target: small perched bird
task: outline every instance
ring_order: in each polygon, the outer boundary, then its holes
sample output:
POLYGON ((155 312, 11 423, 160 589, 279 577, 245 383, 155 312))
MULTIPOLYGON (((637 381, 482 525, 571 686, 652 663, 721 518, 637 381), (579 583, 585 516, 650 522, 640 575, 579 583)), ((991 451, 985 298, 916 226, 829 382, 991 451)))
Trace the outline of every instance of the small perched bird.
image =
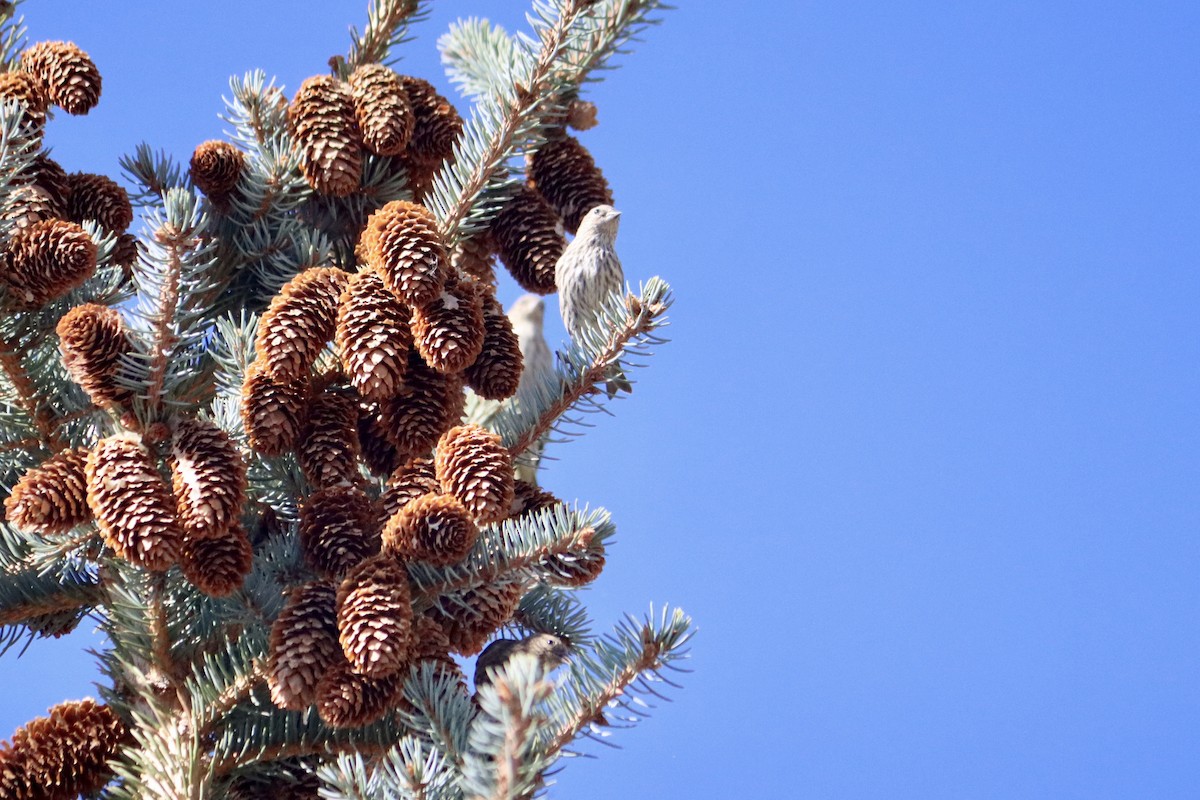
MULTIPOLYGON (((556 381, 553 356, 544 336, 543 331, 545 304, 541 297, 533 294, 526 294, 518 298, 507 313, 509 319, 517 336, 524 364, 516 394, 517 401, 521 406, 536 405, 537 397, 556 381)), ((515 464, 516 477, 536 485, 538 464, 544 444, 544 438, 527 448, 525 457, 515 464)))
POLYGON ((543 667, 548 670, 565 663, 569 655, 569 648, 565 640, 553 635, 544 633, 533 635, 522 640, 498 639, 486 647, 478 656, 474 676, 474 683, 476 690, 491 682, 493 670, 502 666, 513 656, 519 654, 530 654, 536 657, 543 667))
MULTIPOLYGON (((623 269, 614 247, 621 213, 611 206, 602 204, 594 207, 585 215, 574 238, 566 247, 556 264, 555 277, 563 323, 574 341, 592 324, 601 306, 613 292, 620 292, 624 287, 623 269)), ((619 388, 630 392, 631 386, 618 365, 614 365, 608 380, 608 396, 613 397, 619 388)))

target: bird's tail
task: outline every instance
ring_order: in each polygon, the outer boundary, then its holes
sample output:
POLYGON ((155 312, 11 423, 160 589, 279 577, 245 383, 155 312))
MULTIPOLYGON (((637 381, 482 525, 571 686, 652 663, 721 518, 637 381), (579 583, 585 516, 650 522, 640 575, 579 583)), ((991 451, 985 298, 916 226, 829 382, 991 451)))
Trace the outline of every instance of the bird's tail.
POLYGON ((632 393, 632 383, 625 374, 619 362, 612 365, 606 374, 606 392, 609 399, 614 398, 618 392, 632 393))

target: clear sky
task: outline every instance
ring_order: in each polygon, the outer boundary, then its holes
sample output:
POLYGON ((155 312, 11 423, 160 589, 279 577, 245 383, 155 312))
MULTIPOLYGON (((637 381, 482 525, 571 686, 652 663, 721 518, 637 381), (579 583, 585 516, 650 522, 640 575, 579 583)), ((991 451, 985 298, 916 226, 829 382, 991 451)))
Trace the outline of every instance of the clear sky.
MULTIPOLYGON (((619 249, 630 280, 662 274, 677 290, 671 336, 628 399, 585 438, 559 447, 545 483, 558 493, 611 508, 620 533, 605 573, 587 597, 598 627, 663 600, 684 606, 700 626, 686 688, 653 718, 614 737, 625 749, 567 765, 551 798, 1200 798, 1200 270, 1200 5, 1193 2, 692 2, 683 2, 588 96, 599 104, 601 126, 581 136, 611 180, 623 217, 619 249)), ((185 160, 199 141, 218 136, 227 76, 260 66, 291 91, 347 45, 347 25, 363 23, 366 0, 314 2, 95 3, 40 0, 26 4, 33 39, 72 39, 92 54, 105 78, 100 106, 87 118, 55 118, 46 138, 66 168, 118 174, 117 158, 144 140, 185 160)), ((0 662, 0 737, 60 699, 85 695, 95 674, 81 648, 97 641, 79 633, 0 662)), ((518 27, 524 2, 440 0, 399 67, 449 89, 433 44, 454 17, 476 14, 518 27)))

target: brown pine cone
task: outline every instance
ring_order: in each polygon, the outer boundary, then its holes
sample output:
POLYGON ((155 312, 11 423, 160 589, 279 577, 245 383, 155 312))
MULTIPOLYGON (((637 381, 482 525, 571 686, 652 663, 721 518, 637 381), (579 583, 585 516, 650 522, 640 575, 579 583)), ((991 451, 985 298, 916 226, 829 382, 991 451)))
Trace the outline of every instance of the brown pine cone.
POLYGON ((81 448, 63 451, 24 473, 4 503, 6 519, 19 529, 44 533, 61 533, 92 519, 92 513, 88 505, 85 469, 87 449, 81 448))
POLYGON ((399 395, 380 404, 380 420, 385 433, 395 446, 400 457, 406 459, 425 455, 433 448, 442 434, 461 419, 465 402, 461 384, 457 376, 441 374, 429 368, 416 353, 411 353, 404 388, 399 395))
POLYGON ((407 573, 403 564, 389 554, 378 554, 362 562, 347 575, 339 588, 337 601, 339 637, 343 652, 355 672, 374 678, 381 678, 397 674, 408 661, 412 647, 412 612, 407 573))
POLYGON ((391 69, 379 64, 365 64, 355 69, 348 80, 357 122, 365 147, 373 153, 383 156, 398 156, 403 154, 412 137, 416 121, 412 107, 400 78, 391 69))
POLYGON ((313 704, 317 697, 317 687, 323 675, 336 665, 345 664, 338 640, 336 613, 336 589, 324 582, 312 582, 294 589, 271 629, 267 678, 272 700, 278 708, 300 711, 313 704))
POLYGON ((105 786, 114 774, 108 763, 117 758, 122 747, 132 741, 124 722, 108 707, 89 699, 61 703, 49 709, 48 716, 35 719, 18 728, 10 742, 0 743, 0 796, 10 800, 70 800, 81 794, 90 796, 105 786))
POLYGON ((232 525, 224 529, 217 535, 201 539, 187 539, 183 545, 180 558, 180 566, 185 578, 204 593, 213 597, 224 597, 231 594, 242 585, 245 577, 252 570, 253 550, 241 523, 235 520, 232 525))
POLYGON ((352 275, 341 297, 337 317, 335 341, 346 375, 362 397, 374 403, 396 395, 402 387, 412 341, 409 325, 411 315, 408 308, 390 291, 376 272, 368 271, 352 275))
POLYGON ((414 343, 423 360, 436 371, 446 374, 458 373, 471 365, 478 358, 484 342, 483 297, 473 279, 452 282, 436 297, 424 306, 414 309, 412 316, 412 332, 414 343))
POLYGON ((358 421, 358 437, 363 461, 373 475, 388 476, 402 463, 394 444, 389 440, 380 420, 378 406, 372 404, 360 403, 360 415, 358 421))
POLYGON ((199 189, 213 201, 220 203, 226 200, 236 187, 245 166, 245 155, 233 144, 217 140, 208 140, 197 146, 190 160, 189 170, 192 180, 199 189))
POLYGON ((441 608, 430 609, 427 613, 445 632, 450 642, 452 651, 464 656, 470 656, 479 652, 490 636, 512 619, 524 593, 524 587, 519 582, 498 585, 486 584, 464 592, 456 602, 443 602, 441 608))
POLYGON ((62 166, 43 152, 38 154, 34 157, 27 174, 32 181, 33 185, 44 190, 50 197, 55 209, 55 216, 65 217, 67 213, 67 207, 70 191, 70 178, 62 166))
POLYGON ((526 291, 543 295, 555 292, 555 267, 566 246, 562 224, 555 209, 537 192, 527 187, 522 187, 504 206, 493 221, 490 230, 500 257, 514 279, 526 291))
POLYGON ((564 136, 544 143, 529 159, 529 181, 560 215, 567 230, 574 234, 586 213, 598 205, 613 205, 613 196, 607 181, 584 146, 574 137, 564 136))
POLYGON ((333 727, 341 728, 360 727, 379 720, 388 711, 402 702, 404 674, 400 673, 382 678, 374 678, 354 672, 345 660, 340 660, 329 668, 321 680, 316 693, 317 710, 322 721, 333 727))
POLYGON ((442 490, 452 494, 462 503, 478 524, 486 524, 500 521, 508 517, 514 496, 514 478, 511 454, 502 444, 498 435, 478 425, 471 424, 453 428, 442 436, 436 449, 435 468, 442 490))
POLYGON ((561 500, 551 493, 544 490, 530 482, 518 479, 514 481, 514 497, 510 510, 509 517, 515 519, 540 510, 562 504, 561 500))
POLYGON ((335 196, 348 196, 361 187, 363 164, 363 153, 361 139, 356 123, 353 99, 349 88, 332 76, 318 75, 306 79, 299 88, 288 110, 288 121, 295 144, 300 153, 302 170, 307 182, 319 193, 335 196))
POLYGON ((450 273, 448 254, 435 218, 424 206, 397 199, 386 204, 369 217, 360 242, 365 259, 372 269, 377 270, 390 290, 411 308, 418 308, 433 300, 441 293, 443 284, 450 273))
POLYGON ((49 103, 47 87, 39 76, 23 71, 0 72, 0 100, 17 100, 25 105, 25 119, 39 130, 36 135, 40 136, 40 130, 45 124, 47 107, 49 103))
POLYGON ((38 77, 45 86, 49 101, 59 106, 72 115, 84 115, 97 105, 102 89, 101 75, 89 56, 72 42, 46 41, 34 44, 22 53, 21 64, 23 70, 38 77))
POLYGON ((425 494, 436 494, 440 492, 440 486, 437 480, 433 460, 429 458, 416 458, 411 460, 391 474, 386 483, 386 487, 380 498, 383 508, 385 519, 390 518, 409 502, 425 494))
POLYGON ((174 500, 170 490, 159 474, 152 456, 140 440, 131 434, 121 434, 103 439, 90 451, 86 464, 88 502, 106 542, 118 555, 136 565, 152 571, 165 571, 177 562, 183 542, 183 532, 177 518, 174 500))
POLYGON ((262 361, 254 361, 247 370, 242 391, 242 417, 251 448, 265 456, 278 456, 294 448, 299 435, 310 392, 310 386, 306 376, 297 380, 275 380, 265 369, 262 361))
POLYGON ((80 224, 86 220, 95 220, 104 230, 116 234, 124 233, 133 221, 133 210, 126 191, 111 179, 103 175, 87 173, 73 173, 68 176, 68 186, 67 219, 80 224))
POLYGON ((296 448, 297 459, 303 473, 314 488, 321 489, 341 484, 354 485, 361 479, 358 469, 359 446, 357 426, 359 412, 357 398, 347 388, 331 385, 316 396, 309 406, 296 448))
POLYGON ((488 284, 494 287, 496 283, 496 277, 494 269, 495 259, 495 242, 489 231, 486 230, 460 240, 451 255, 452 266, 460 272, 484 284, 488 284))
POLYGON ((476 287, 480 291, 483 307, 484 337, 482 351, 473 363, 464 370, 463 375, 468 386, 481 397, 493 400, 503 400, 516 394, 525 362, 520 347, 520 342, 511 321, 497 300, 493 287, 480 284, 476 287))
POLYGON ((94 274, 97 256, 97 247, 85 230, 75 223, 57 219, 47 219, 17 230, 10 239, 3 260, 3 270, 0 274, 0 280, 6 289, 9 306, 21 310, 36 309, 77 287, 94 274))
POLYGON ((192 540, 220 536, 239 520, 246 497, 246 466, 236 445, 228 434, 211 422, 198 419, 181 420, 176 427, 172 450, 172 470, 173 488, 185 536, 192 540))
POLYGON ((334 337, 339 299, 351 279, 347 273, 333 267, 318 267, 305 270, 288 282, 273 299, 260 320, 255 343, 256 353, 264 368, 277 380, 295 381, 305 377, 325 346, 334 337))
POLYGON ((407 151, 408 158, 422 165, 439 165, 444 161, 453 157, 454 146, 463 131, 463 120, 452 104, 437 92, 431 83, 422 79, 409 76, 399 76, 415 116, 415 126, 407 151))
POLYGON ((56 211, 52 198, 45 190, 35 185, 14 186, 9 196, 3 215, 4 219, 10 221, 17 230, 26 229, 40 222, 59 218, 60 214, 56 211))
POLYGON ((56 329, 63 363, 72 379, 81 386, 95 404, 103 406, 125 403, 130 397, 130 391, 119 386, 118 379, 121 356, 133 350, 121 313, 113 308, 90 303, 73 308, 59 320, 56 329))
POLYGON ((362 489, 355 486, 332 486, 313 493, 304 503, 300 515, 298 535, 305 562, 321 577, 338 580, 365 559, 380 552, 380 525, 371 500, 362 489))
POLYGON ((467 556, 478 537, 478 529, 464 506, 451 494, 427 494, 410 501, 388 520, 383 531, 383 549, 385 553, 441 566, 457 563, 467 556))
POLYGON ((110 257, 110 264, 121 268, 127 279, 131 274, 138 261, 140 250, 139 242, 136 236, 128 233, 123 233, 118 236, 110 257))

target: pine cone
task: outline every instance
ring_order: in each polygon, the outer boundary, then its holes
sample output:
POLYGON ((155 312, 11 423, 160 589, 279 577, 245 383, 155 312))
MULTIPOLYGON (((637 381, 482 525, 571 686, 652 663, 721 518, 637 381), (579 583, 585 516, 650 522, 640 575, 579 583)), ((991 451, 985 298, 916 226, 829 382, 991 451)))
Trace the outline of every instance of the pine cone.
POLYGON ((45 191, 49 196, 54 205, 55 216, 61 218, 66 216, 71 184, 69 177, 63 167, 43 152, 36 155, 33 160, 27 173, 33 185, 45 191))
POLYGON ((468 386, 484 399, 503 400, 516 394, 522 373, 524 361, 518 337, 514 331, 512 323, 495 297, 495 290, 491 286, 479 285, 483 306, 484 339, 481 353, 471 365, 464 370, 464 377, 468 386))
POLYGON ((11 222, 16 230, 26 229, 40 222, 59 218, 59 214, 52 199, 47 191, 35 185, 14 186, 5 204, 3 218, 11 222))
POLYGON ((288 121, 295 144, 300 152, 302 169, 306 180, 318 193, 340 197, 352 194, 360 188, 363 168, 363 153, 360 135, 356 124, 353 100, 349 88, 332 76, 320 75, 308 78, 300 86, 288 110, 288 121))
POLYGON ((26 472, 15 485, 4 503, 6 519, 19 529, 51 534, 64 532, 93 518, 87 502, 87 494, 85 468, 87 449, 65 450, 26 472))
POLYGON ((517 283, 527 291, 543 295, 555 292, 555 267, 566 246, 562 225, 556 212, 542 196, 528 187, 522 187, 505 205, 493 221, 490 229, 500 257, 517 283))
POLYGON ((301 510, 298 528, 298 535, 305 562, 321 577, 338 580, 365 559, 380 552, 380 532, 375 510, 370 499, 363 490, 355 486, 332 486, 313 493, 305 502, 301 510))
POLYGON ((255 361, 247 370, 242 392, 242 417, 251 448, 265 456, 278 456, 292 449, 296 444, 307 405, 310 389, 307 377, 292 381, 276 380, 265 370, 262 361, 255 361))
POLYGON ((431 83, 422 79, 408 76, 399 76, 415 116, 415 126, 407 151, 407 157, 420 164, 436 166, 453 157, 454 146, 461 135, 463 128, 463 120, 451 103, 437 92, 431 83))
POLYGON ((235 521, 232 525, 224 529, 217 535, 202 539, 187 539, 182 548, 180 564, 184 577, 204 593, 213 597, 226 597, 242 585, 244 578, 252 570, 253 552, 252 547, 240 522, 235 521))
POLYGON ((423 661, 432 660, 448 670, 462 674, 450 653, 452 648, 450 638, 439 624, 430 615, 422 614, 414 616, 412 652, 410 657, 414 665, 423 661))
POLYGON ((343 662, 337 632, 335 587, 322 582, 312 582, 299 587, 293 591, 271 629, 267 675, 272 700, 278 708, 302 711, 316 701, 317 686, 322 676, 334 666, 343 662))
POLYGON ((448 253, 434 217, 425 207, 405 201, 397 200, 388 203, 373 213, 366 223, 361 242, 365 259, 370 266, 378 271, 389 289, 411 308, 423 306, 437 297, 449 272, 448 253))
POLYGON ((517 479, 514 483, 514 497, 510 510, 509 517, 515 519, 540 510, 562 504, 562 501, 552 494, 527 481, 517 479))
POLYGON ((116 234, 125 232, 133 221, 133 210, 126 191, 106 176, 88 173, 73 173, 68 176, 69 192, 67 206, 67 219, 80 224, 86 220, 95 220, 104 230, 116 234))
POLYGON ((353 275, 341 297, 337 318, 335 342, 346 374, 361 396, 374 403, 396 395, 402 387, 412 341, 409 310, 387 287, 380 276, 372 270, 353 275))
POLYGON ((121 268, 125 277, 132 275, 133 270, 138 261, 140 250, 139 242, 135 234, 123 233, 118 236, 110 257, 110 264, 121 268))
POLYGON ((448 374, 461 372, 478 358, 483 346, 484 330, 482 293, 476 290, 474 281, 469 280, 453 282, 427 305, 414 309, 412 317, 412 333, 416 348, 426 363, 436 371, 448 374))
POLYGON ((79 286, 93 274, 96 266, 97 248, 89 235, 78 224, 56 219, 47 219, 16 231, 9 241, 0 278, 5 286, 9 303, 14 308, 24 310, 35 309, 79 286))
POLYGON ((597 205, 613 205, 612 192, 606 180, 586 148, 573 137, 565 137, 546 142, 529 158, 529 182, 559 213, 567 230, 574 235, 585 214, 597 205))
POLYGON ((21 64, 23 70, 40 78, 46 88, 48 99, 72 115, 84 115, 97 105, 101 92, 102 82, 100 73, 88 55, 72 42, 47 41, 34 44, 22 53, 21 64))
POLYGON ((193 419, 180 421, 176 428, 172 451, 173 488, 185 536, 192 540, 220 536, 239 520, 246 497, 246 466, 236 445, 227 433, 208 421, 193 419))
POLYGON ((379 410, 377 406, 368 404, 360 404, 360 414, 358 422, 358 435, 362 458, 371 473, 378 476, 390 475, 400 464, 400 457, 391 441, 387 437, 379 418, 379 410))
POLYGON ((380 404, 380 422, 386 434, 396 447, 400 457, 405 459, 424 455, 432 449, 442 434, 461 419, 465 402, 458 376, 443 375, 430 369, 416 353, 411 353, 404 388, 399 395, 380 404))
POLYGON ((357 429, 358 409, 356 398, 344 388, 335 385, 327 388, 314 398, 308 409, 296 448, 297 460, 305 476, 314 488, 320 489, 341 484, 356 484, 359 480, 358 462, 359 446, 357 429))
POLYGON ((441 608, 432 608, 427 613, 445 632, 450 641, 452 650, 464 656, 477 654, 491 635, 511 620, 519 605, 525 589, 520 583, 500 584, 486 584, 464 592, 457 602, 444 602, 441 608))
POLYGON ((72 379, 81 386, 94 403, 103 406, 125 403, 130 397, 130 392, 119 385, 117 379, 120 369, 121 356, 131 352, 132 348, 122 316, 116 309, 90 303, 74 307, 60 319, 56 327, 63 362, 72 379))
POLYGON ((453 494, 471 514, 479 525, 500 521, 508 517, 514 496, 514 479, 511 457, 508 451, 501 443, 499 436, 477 425, 470 424, 453 428, 442 437, 437 447, 435 459, 436 473, 443 491, 453 494))
POLYGON ((385 678, 373 678, 353 672, 346 662, 339 660, 326 672, 317 689, 317 710, 322 721, 333 727, 341 728, 360 727, 377 721, 389 710, 401 702, 405 676, 399 673, 385 678))
POLYGON ((46 86, 40 77, 26 72, 18 71, 0 72, 0 100, 17 100, 25 105, 25 119, 37 129, 36 134, 39 138, 46 119, 46 112, 49 100, 46 86))
POLYGON ((339 638, 343 652, 355 672, 374 678, 381 678, 397 674, 406 663, 410 655, 412 640, 412 612, 407 573, 403 565, 390 554, 379 554, 362 562, 346 576, 339 589, 337 598, 339 638))
POLYGON ((383 552, 439 566, 445 566, 459 562, 469 553, 478 536, 478 529, 466 509, 452 494, 427 494, 409 502, 387 521, 383 531, 383 552))
POLYGON ((484 284, 489 284, 494 287, 496 283, 494 268, 495 260, 495 243, 489 231, 485 231, 460 240, 451 255, 452 266, 460 272, 467 275, 484 284))
POLYGON ((290 280, 272 300, 260 321, 255 343, 256 353, 266 369, 275 379, 293 381, 306 377, 314 362, 334 335, 339 300, 350 280, 347 273, 333 267, 318 267, 305 270, 290 280))
POLYGON ((227 199, 236 187, 245 166, 245 156, 240 149, 230 143, 217 140, 209 140, 199 145, 195 150, 190 161, 189 170, 192 180, 201 191, 212 200, 219 203, 227 199))
POLYGON ((103 439, 94 446, 86 461, 87 500, 107 544, 128 561, 151 571, 167 570, 178 561, 183 538, 171 492, 159 474, 151 454, 137 438, 128 433, 103 439))
POLYGON ((412 137, 416 120, 406 92, 398 76, 391 69, 379 64, 365 64, 355 69, 348 81, 358 125, 365 147, 373 153, 382 156, 398 156, 403 153, 412 137))
POLYGON ((592 102, 575 99, 570 102, 567 108, 566 119, 566 124, 575 130, 586 131, 598 125, 596 105, 592 102))
POLYGON ((108 783, 113 773, 107 762, 116 758, 121 748, 131 740, 124 723, 108 706, 86 699, 61 703, 49 709, 48 716, 38 718, 17 729, 10 742, 0 743, 0 796, 10 800, 70 800, 81 794, 92 795, 108 783))
POLYGON ((380 498, 383 508, 385 518, 391 518, 407 503, 425 494, 436 494, 440 492, 440 486, 437 480, 433 460, 429 458, 412 459, 388 478, 385 489, 380 498))

